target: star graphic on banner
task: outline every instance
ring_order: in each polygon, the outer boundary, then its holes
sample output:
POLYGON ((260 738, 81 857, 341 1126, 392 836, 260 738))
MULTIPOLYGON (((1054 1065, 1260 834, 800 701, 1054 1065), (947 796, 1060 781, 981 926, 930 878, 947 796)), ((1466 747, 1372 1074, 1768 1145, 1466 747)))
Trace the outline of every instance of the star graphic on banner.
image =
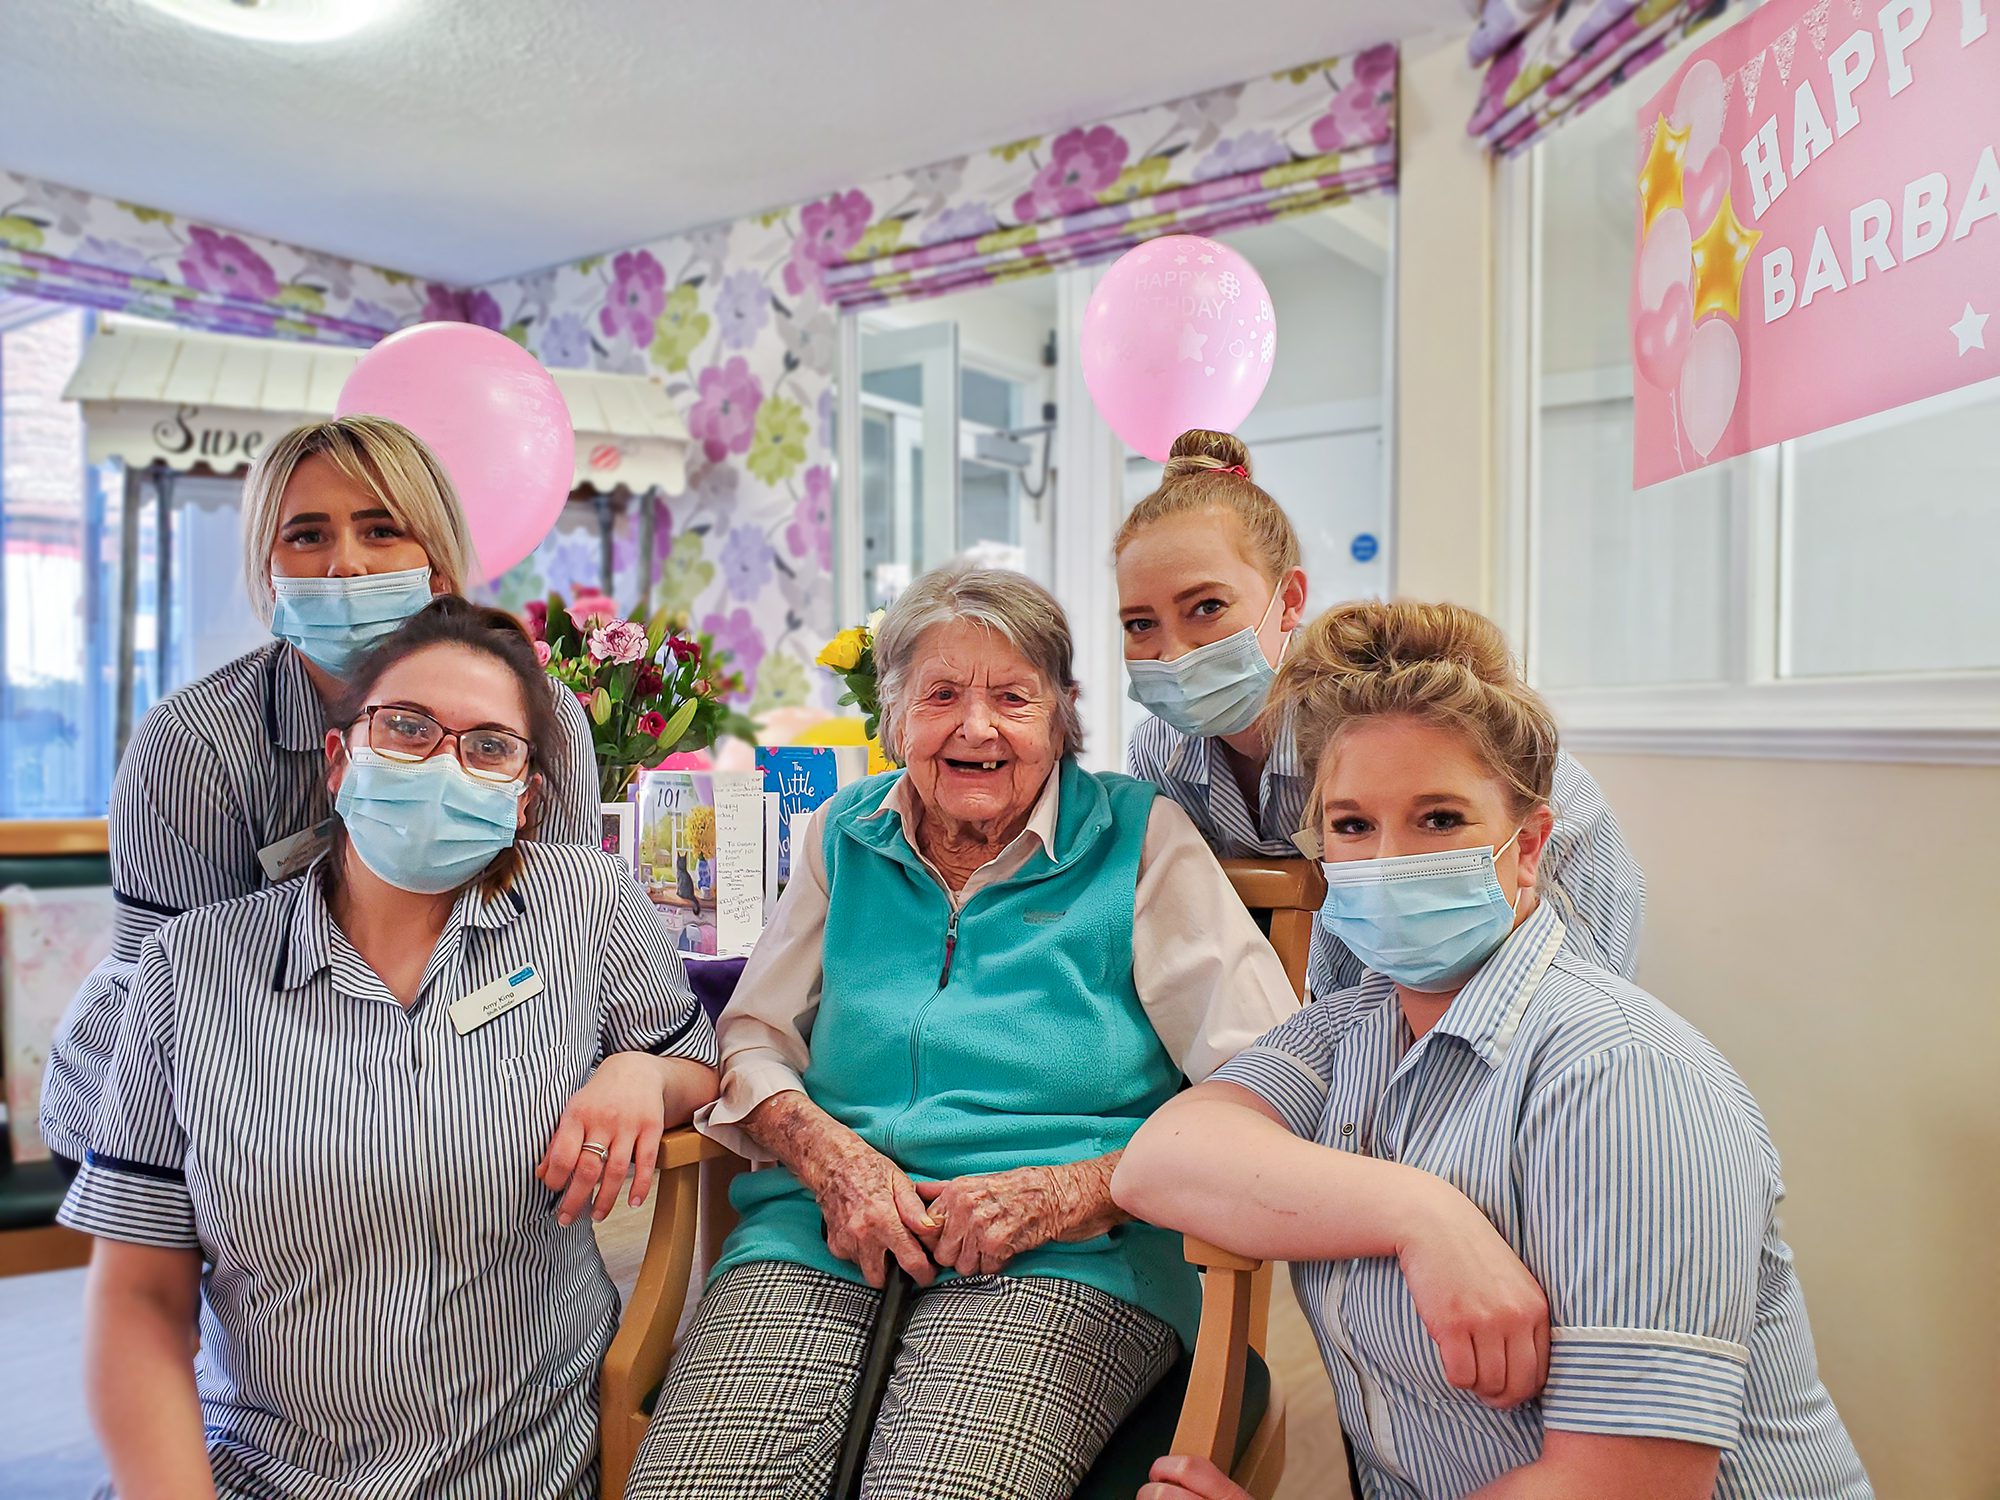
POLYGON ((1203 347, 1207 341, 1207 336, 1201 333, 1191 324, 1184 324, 1179 337, 1178 359, 1200 361, 1203 357, 1203 347))
POLYGON ((1987 349, 1984 334, 1990 314, 1976 313, 1968 301, 1961 319, 1949 329, 1958 341, 1958 354, 1962 357, 1973 349, 1987 349))

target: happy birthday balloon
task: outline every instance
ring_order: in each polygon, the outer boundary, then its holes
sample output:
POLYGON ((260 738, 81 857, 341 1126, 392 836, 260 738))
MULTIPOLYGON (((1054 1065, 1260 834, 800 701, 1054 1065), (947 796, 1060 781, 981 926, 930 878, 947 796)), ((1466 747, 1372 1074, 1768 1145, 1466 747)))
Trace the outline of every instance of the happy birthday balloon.
POLYGON ((1180 235, 1144 242, 1113 263, 1101 278, 1088 304, 1080 337, 1083 375, 1096 407, 1129 448, 1164 463, 1175 438, 1193 427, 1233 432, 1250 413, 1269 380, 1276 351, 1276 319, 1266 287, 1250 263, 1231 248, 1204 237, 1180 235))

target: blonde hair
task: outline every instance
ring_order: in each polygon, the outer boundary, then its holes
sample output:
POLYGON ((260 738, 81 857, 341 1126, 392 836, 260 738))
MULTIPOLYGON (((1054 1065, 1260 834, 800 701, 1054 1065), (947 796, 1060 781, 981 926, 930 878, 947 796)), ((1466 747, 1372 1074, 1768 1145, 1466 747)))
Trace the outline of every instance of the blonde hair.
MULTIPOLYGON (((1297 633, 1275 680, 1266 713, 1267 726, 1290 722, 1307 775, 1316 790, 1323 757, 1351 724, 1374 718, 1404 715, 1459 734, 1509 790, 1516 814, 1549 800, 1558 748, 1557 726, 1545 702, 1524 682, 1499 627, 1477 612, 1451 604, 1357 601, 1329 609, 1297 633)), ((1313 818, 1319 818, 1315 789, 1313 818)))
POLYGON ((1302 552, 1296 530, 1279 504, 1250 478, 1251 463, 1247 447, 1232 434, 1197 429, 1184 432, 1174 443, 1159 486, 1130 511, 1115 537, 1113 553, 1118 556, 1140 531, 1168 517, 1214 509, 1236 516, 1250 548, 1246 557, 1274 587, 1292 569, 1301 566, 1302 552))
POLYGON ((437 581, 450 593, 462 593, 473 580, 474 558, 468 523, 451 481, 439 459, 413 432, 385 418, 355 415, 301 425, 282 435, 259 456, 245 480, 242 516, 244 578, 252 607, 266 625, 272 618, 271 557, 279 529, 284 493, 300 462, 322 456, 349 478, 378 496, 392 517, 424 550, 437 581))

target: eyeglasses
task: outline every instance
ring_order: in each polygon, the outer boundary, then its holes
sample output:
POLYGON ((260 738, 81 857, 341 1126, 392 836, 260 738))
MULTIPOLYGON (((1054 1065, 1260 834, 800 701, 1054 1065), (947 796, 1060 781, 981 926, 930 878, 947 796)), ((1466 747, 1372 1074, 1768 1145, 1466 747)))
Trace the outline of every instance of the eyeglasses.
POLYGON ((409 763, 422 762, 437 754, 447 737, 454 741, 456 758, 468 774, 487 781, 508 782, 520 778, 529 766, 531 742, 508 730, 490 727, 449 730, 423 710, 380 704, 368 706, 363 712, 369 748, 387 759, 409 763))

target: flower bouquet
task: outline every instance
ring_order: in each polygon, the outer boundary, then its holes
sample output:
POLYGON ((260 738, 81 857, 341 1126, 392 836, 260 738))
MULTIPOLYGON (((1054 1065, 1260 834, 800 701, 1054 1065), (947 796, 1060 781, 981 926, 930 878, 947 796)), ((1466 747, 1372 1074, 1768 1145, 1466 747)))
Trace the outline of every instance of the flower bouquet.
POLYGON ((833 672, 844 683, 845 691, 838 701, 839 705, 859 707, 865 717, 865 734, 870 742, 879 742, 880 705, 874 656, 874 637, 886 611, 876 610, 865 624, 840 631, 816 657, 816 664, 833 672))
POLYGON ((755 725, 726 702, 728 695, 742 692, 743 681, 709 635, 691 630, 687 619, 661 610, 645 623, 627 617, 608 596, 582 591, 567 604, 557 593, 525 606, 526 624, 545 670, 575 694, 590 724, 603 802, 621 801, 638 771, 678 752, 709 749, 723 733, 755 743, 755 725))

